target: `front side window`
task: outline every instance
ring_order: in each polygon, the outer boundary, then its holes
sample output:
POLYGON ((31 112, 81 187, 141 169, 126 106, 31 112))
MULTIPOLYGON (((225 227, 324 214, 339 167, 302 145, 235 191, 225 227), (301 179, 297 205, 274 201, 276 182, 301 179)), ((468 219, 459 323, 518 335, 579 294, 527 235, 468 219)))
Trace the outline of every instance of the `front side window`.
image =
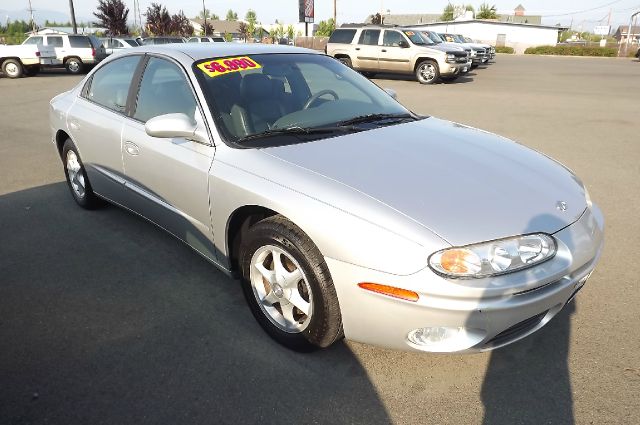
POLYGON ((144 122, 157 116, 173 113, 183 113, 194 119, 197 104, 189 84, 182 70, 176 65, 169 61, 152 56, 145 69, 138 94, 136 109, 133 117, 138 120, 144 122))
POLYGON ((211 41, 207 38, 204 38, 204 37, 200 39, 202 43, 203 42, 209 42, 211 41))
POLYGON ((390 125, 404 119, 415 119, 407 110, 372 82, 333 58, 315 54, 283 54, 279 53, 227 58, 212 58, 194 63, 194 71, 202 88, 218 128, 228 141, 247 147, 263 147, 275 143, 296 143, 303 139, 330 137, 352 131, 363 131, 382 125, 390 125), (388 121, 372 123, 368 119, 377 120, 381 116, 388 121), (350 123, 355 119, 358 124, 350 123))
POLYGON ((361 35, 359 40, 359 44, 368 45, 378 45, 379 36, 380 34, 380 30, 364 30, 361 35))
POLYGON ((419 32, 408 30, 407 30, 403 32, 405 36, 406 36, 410 39, 413 44, 418 45, 433 45, 434 43, 429 37, 425 36, 419 32))
POLYGON ((389 47, 399 47, 401 41, 405 40, 404 39, 401 33, 397 31, 386 30, 384 33, 383 40, 383 45, 389 47))
POLYGON ((48 36, 47 38, 47 42, 49 46, 58 47, 63 47, 63 38, 60 36, 48 36))
POLYGON ((28 45, 32 45, 43 44, 43 37, 31 37, 27 39, 23 44, 28 45))
POLYGON ((140 60, 141 56, 136 55, 117 59, 105 65, 96 71, 90 80, 88 89, 85 95, 87 99, 117 112, 124 113, 126 106, 128 94, 134 72, 140 60))
POLYGON ((188 42, 191 43, 196 43, 198 42, 198 38, 194 38, 196 37, 188 39, 188 42))

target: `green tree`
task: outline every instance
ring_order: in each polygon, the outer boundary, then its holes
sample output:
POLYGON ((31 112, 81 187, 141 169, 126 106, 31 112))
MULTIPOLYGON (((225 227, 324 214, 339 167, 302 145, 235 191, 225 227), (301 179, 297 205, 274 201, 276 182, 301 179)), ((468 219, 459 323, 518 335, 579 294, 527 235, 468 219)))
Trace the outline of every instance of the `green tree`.
POLYGON ((225 41, 230 42, 232 41, 232 34, 228 32, 225 31, 224 36, 225 41))
POLYGON ((335 29, 335 23, 332 18, 325 21, 323 21, 319 22, 315 35, 320 36, 327 36, 327 37, 331 36, 331 35, 335 29))
POLYGON ((290 40, 294 39, 295 34, 295 30, 293 25, 288 25, 287 30, 287 38, 290 40))
POLYGON ((219 20, 219 16, 215 14, 210 12, 210 10, 205 8, 204 10, 199 12, 197 18, 202 19, 204 20, 205 18, 208 20, 219 20))
POLYGON ((226 21, 236 21, 238 20, 238 16, 236 12, 235 12, 231 9, 230 8, 227 12, 226 17, 226 21))
POLYGON ((99 0, 98 2, 97 11, 92 14, 97 18, 96 24, 99 26, 107 29, 107 34, 114 36, 117 35, 128 34, 129 30, 127 25, 127 21, 129 10, 123 2, 122 0, 99 0))
POLYGON ((491 6, 490 7, 488 3, 483 3, 479 6, 479 10, 476 15, 476 19, 496 19, 498 18, 497 14, 496 7, 495 5, 491 6))
POLYGON ((441 16, 440 17, 440 21, 453 21, 454 17, 454 6, 450 3, 446 5, 441 16))
POLYGON ((246 13, 245 18, 245 22, 246 20, 249 24, 253 24, 254 26, 254 28, 257 21, 257 15, 255 11, 251 9, 249 9, 246 13))

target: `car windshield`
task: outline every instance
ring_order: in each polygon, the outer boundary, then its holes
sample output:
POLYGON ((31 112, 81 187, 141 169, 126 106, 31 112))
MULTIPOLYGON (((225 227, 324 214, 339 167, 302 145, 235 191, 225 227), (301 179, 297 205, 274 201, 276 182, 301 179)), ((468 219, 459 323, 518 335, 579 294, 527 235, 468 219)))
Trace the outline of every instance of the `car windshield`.
POLYGON ((432 45, 435 43, 428 38, 429 37, 423 37, 421 33, 409 30, 403 32, 410 39, 413 44, 418 45, 432 45))
POLYGON ((442 43, 443 41, 436 33, 430 32, 423 32, 422 34, 427 37, 432 41, 437 44, 442 43))
POLYGON ((369 80, 332 58, 323 55, 313 54, 283 54, 260 54, 248 56, 213 58, 194 63, 193 67, 211 109, 217 126, 228 141, 241 144, 250 139, 253 146, 264 146, 277 141, 274 135, 285 135, 289 144, 316 138, 331 137, 332 132, 363 131, 382 125, 389 125, 418 118, 369 80))

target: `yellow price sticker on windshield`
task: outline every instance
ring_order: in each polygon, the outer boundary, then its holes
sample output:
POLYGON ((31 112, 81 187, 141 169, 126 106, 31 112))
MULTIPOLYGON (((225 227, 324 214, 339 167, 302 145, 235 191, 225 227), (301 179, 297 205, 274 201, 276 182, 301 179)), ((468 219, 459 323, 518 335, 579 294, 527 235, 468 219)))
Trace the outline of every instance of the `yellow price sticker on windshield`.
POLYGON ((216 77, 231 73, 252 69, 258 69, 262 66, 247 56, 237 57, 217 59, 201 63, 196 66, 202 70, 202 71, 210 77, 216 77))

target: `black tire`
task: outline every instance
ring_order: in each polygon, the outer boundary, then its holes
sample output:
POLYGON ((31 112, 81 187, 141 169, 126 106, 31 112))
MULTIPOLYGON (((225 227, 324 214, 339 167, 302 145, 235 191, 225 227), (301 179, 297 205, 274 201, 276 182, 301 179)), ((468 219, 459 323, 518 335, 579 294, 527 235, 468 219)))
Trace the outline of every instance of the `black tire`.
POLYGON ((15 59, 6 59, 2 64, 2 70, 5 75, 9 78, 18 78, 22 77, 24 73, 24 69, 22 64, 19 60, 15 59))
POLYGON ((70 57, 72 58, 67 58, 64 63, 65 67, 67 71, 68 72, 72 74, 78 74, 82 73, 84 69, 84 65, 82 61, 78 58, 74 57, 70 57))
POLYGON ((351 59, 348 57, 338 57, 337 59, 345 65, 350 68, 353 68, 351 59))
POLYGON ((428 85, 429 84, 433 84, 439 81, 440 77, 439 69, 438 65, 435 61, 431 60, 423 60, 416 65, 415 74, 416 78, 419 83, 428 85))
POLYGON ((264 330, 279 343, 295 351, 306 352, 329 346, 343 337, 341 313, 335 289, 327 266, 322 255, 318 249, 304 232, 284 217, 277 215, 262 220, 248 229, 241 243, 239 260, 242 271, 242 284, 245 297, 253 315, 264 330), (257 252, 267 246, 274 246, 282 250, 296 261, 305 277, 311 293, 306 296, 311 299, 313 308, 306 328, 298 332, 286 332, 275 325, 257 299, 251 281, 252 259, 257 252))
POLYGON ((31 66, 26 68, 25 70, 25 74, 28 76, 33 76, 37 75, 40 71, 40 66, 36 65, 35 66, 31 66))
POLYGON ((66 180, 71 193, 78 205, 85 209, 92 210, 104 205, 104 201, 97 197, 93 191, 77 149, 71 139, 67 139, 63 145, 62 154, 62 159, 66 180), (80 193, 75 189, 71 179, 68 161, 69 152, 73 152, 79 164, 80 168, 79 172, 83 180, 84 185, 84 189, 83 193, 80 193))

